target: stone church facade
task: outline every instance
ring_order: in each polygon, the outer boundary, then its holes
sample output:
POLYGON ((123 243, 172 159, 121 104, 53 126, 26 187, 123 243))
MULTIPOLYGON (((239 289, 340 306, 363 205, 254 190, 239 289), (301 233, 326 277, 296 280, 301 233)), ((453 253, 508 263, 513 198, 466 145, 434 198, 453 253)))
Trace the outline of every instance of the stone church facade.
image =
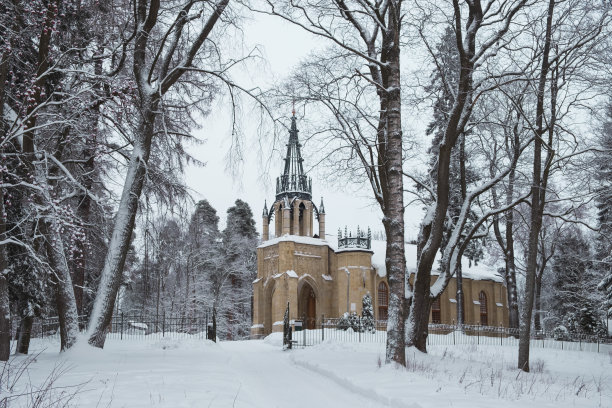
MULTIPOLYGON (((284 314, 289 302, 291 320, 303 319, 306 328, 316 328, 322 318, 340 318, 345 312, 361 314, 362 299, 368 293, 372 296, 375 318, 379 320, 386 320, 388 303, 388 287, 384 265, 384 242, 372 242, 370 233, 358 230, 355 235, 338 233, 337 242, 332 242, 325 230, 325 210, 322 198, 318 206, 312 201, 312 182, 304 173, 295 115, 293 114, 283 173, 277 180, 275 201, 268 209, 264 204, 262 242, 257 248, 258 266, 258 277, 253 283, 253 322, 251 333, 253 337, 261 337, 273 332, 282 331, 284 314), (273 225, 276 238, 270 239, 270 225, 273 225)), ((492 326, 508 326, 506 291, 501 279, 493 274, 471 274, 464 269, 463 280, 465 323, 492 326)), ((450 324, 456 322, 456 283, 454 277, 444 292, 433 304, 430 319, 434 323, 450 324)), ((414 246, 406 245, 408 267, 413 268, 409 254, 416 253, 414 246)))

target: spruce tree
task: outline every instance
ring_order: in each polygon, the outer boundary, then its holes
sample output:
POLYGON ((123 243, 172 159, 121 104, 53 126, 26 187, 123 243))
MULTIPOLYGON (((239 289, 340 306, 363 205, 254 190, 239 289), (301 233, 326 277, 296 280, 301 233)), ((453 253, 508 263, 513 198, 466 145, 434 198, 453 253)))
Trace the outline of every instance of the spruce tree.
POLYGON ((374 321, 374 317, 371 294, 367 293, 362 300, 362 326, 364 331, 367 332, 374 333, 376 330, 374 321))

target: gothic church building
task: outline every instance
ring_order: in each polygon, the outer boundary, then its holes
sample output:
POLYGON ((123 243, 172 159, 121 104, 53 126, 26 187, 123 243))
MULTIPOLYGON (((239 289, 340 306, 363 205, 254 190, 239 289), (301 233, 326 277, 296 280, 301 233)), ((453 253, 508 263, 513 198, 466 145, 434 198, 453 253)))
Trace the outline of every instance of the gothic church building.
MULTIPOLYGON (((376 320, 387 320, 388 288, 385 270, 385 242, 372 241, 369 231, 358 231, 354 236, 340 235, 332 241, 325 231, 325 211, 322 198, 318 206, 312 201, 312 181, 304 173, 295 114, 292 115, 283 173, 276 181, 276 194, 274 202, 269 209, 264 204, 262 243, 257 247, 258 275, 253 284, 253 322, 251 333, 253 337, 261 337, 273 332, 282 331, 284 314, 289 302, 291 320, 303 319, 306 329, 315 328, 323 317, 341 317, 346 311, 361 314, 362 299, 368 292, 372 297, 376 320), (274 227, 275 237, 270 239, 270 224, 274 227)), ((502 279, 483 267, 473 271, 463 267, 464 313, 466 323, 490 326, 507 326, 508 314, 505 290, 502 279)), ((436 323, 453 323, 456 319, 456 285, 453 277, 444 293, 432 305, 430 321, 436 323)), ((406 245, 407 267, 412 270, 416 265, 416 248, 412 245, 406 245)))

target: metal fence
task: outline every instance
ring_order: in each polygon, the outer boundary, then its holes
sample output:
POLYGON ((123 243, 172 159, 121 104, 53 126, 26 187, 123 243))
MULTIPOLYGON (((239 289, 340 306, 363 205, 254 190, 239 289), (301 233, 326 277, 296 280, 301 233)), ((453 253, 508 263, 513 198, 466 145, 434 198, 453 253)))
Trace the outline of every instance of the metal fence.
MULTIPOLYGON (((113 315, 107 334, 107 339, 117 339, 121 340, 129 338, 154 339, 165 337, 175 338, 189 336, 195 339, 206 339, 208 327, 212 325, 212 313, 206 312, 196 315, 186 315, 178 313, 167 313, 163 312, 159 314, 119 313, 113 315)), ((48 317, 46 318, 35 318, 32 325, 31 338, 59 338, 59 321, 57 317, 48 317)), ((17 339, 20 321, 16 320, 11 323, 11 339, 17 339)), ((81 330, 85 330, 88 322, 88 316, 79 316, 79 325, 81 330)))
MULTIPOLYGON (((355 319, 352 325, 347 326, 346 320, 322 317, 315 322, 310 320, 308 328, 302 327, 302 320, 292 321, 292 339, 293 347, 305 347, 323 343, 327 340, 332 340, 341 342, 386 343, 386 321, 376 321, 373 328, 367 329, 362 319, 355 319)), ((518 346, 519 330, 501 327, 495 327, 475 325, 453 325, 429 324, 427 346, 480 345, 518 346)), ((531 348, 554 348, 562 350, 588 351, 606 353, 612 353, 612 338, 580 334, 566 334, 560 337, 547 332, 533 331, 531 338, 531 348)))

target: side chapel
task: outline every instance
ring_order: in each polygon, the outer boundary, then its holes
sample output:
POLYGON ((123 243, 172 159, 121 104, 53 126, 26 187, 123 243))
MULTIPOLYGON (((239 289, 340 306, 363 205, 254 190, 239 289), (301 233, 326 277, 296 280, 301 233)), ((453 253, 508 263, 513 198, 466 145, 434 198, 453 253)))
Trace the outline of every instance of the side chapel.
MULTIPOLYGON (((346 311, 361 314, 362 299, 368 292, 372 297, 375 319, 386 321, 389 293, 385 269, 385 242, 372 241, 370 231, 358 231, 355 236, 338 232, 337 246, 325 232, 325 210, 322 197, 318 206, 312 201, 312 181, 304 172, 295 114, 292 115, 283 173, 276 179, 276 199, 269 209, 264 204, 262 241, 257 249, 258 273, 253 285, 253 324, 251 328, 252 337, 260 337, 283 330, 283 318, 288 302, 290 306, 290 320, 304 319, 305 329, 313 329, 323 316, 332 318, 341 317, 346 311), (274 226, 275 238, 270 239, 270 223, 274 226), (316 217, 318 230, 314 230, 316 217)), ((470 272, 471 264, 463 267, 464 314, 466 324, 479 324, 487 326, 508 326, 506 291, 502 279, 486 267, 470 272)), ((456 283, 453 277, 443 294, 432 304, 430 322, 449 324, 456 322, 456 283)), ((416 266, 416 249, 414 245, 406 244, 407 268, 414 270, 416 266)), ((437 278, 432 270, 432 283, 437 278)))

